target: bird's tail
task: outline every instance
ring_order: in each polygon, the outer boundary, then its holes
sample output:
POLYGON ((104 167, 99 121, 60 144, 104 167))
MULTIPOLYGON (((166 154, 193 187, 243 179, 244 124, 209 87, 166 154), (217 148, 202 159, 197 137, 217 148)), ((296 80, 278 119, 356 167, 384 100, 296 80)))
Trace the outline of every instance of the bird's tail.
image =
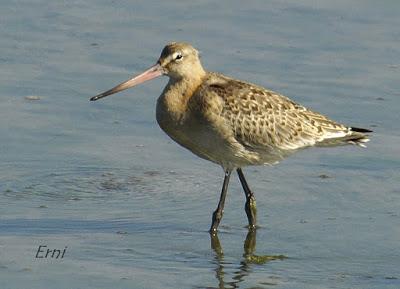
POLYGON ((342 135, 337 137, 333 136, 324 139, 317 144, 319 146, 333 146, 350 144, 357 145, 361 147, 366 147, 365 142, 366 144, 369 140, 370 141, 368 133, 370 133, 373 131, 366 129, 354 127, 349 127, 345 133, 345 135, 344 136, 342 131, 342 135))
POLYGON ((351 127, 350 130, 351 133, 348 136, 347 143, 357 145, 361 147, 366 147, 365 143, 370 141, 368 134, 369 133, 373 132, 372 131, 367 129, 354 127, 351 127))

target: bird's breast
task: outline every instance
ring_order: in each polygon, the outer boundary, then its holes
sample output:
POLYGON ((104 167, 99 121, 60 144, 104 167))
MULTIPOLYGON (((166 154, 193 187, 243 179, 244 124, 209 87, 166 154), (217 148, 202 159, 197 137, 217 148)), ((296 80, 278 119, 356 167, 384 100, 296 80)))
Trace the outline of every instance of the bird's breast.
POLYGON ((223 133, 215 127, 215 123, 210 123, 206 121, 195 111, 188 109, 184 112, 180 111, 175 111, 168 106, 165 101, 164 96, 161 96, 157 102, 156 116, 158 124, 163 131, 176 142, 201 158, 214 162, 226 168, 232 168, 247 165, 253 162, 255 156, 249 152, 245 155, 231 137, 223 133))

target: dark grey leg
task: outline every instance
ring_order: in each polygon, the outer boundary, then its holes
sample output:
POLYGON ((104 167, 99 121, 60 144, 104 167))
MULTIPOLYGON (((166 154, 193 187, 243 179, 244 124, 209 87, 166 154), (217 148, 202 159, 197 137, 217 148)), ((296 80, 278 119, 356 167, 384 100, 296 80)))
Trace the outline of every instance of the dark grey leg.
POLYGON ((255 197, 253 193, 250 189, 245 178, 241 168, 237 168, 237 172, 242 186, 244 190, 246 198, 245 209, 247 216, 249 225, 249 229, 255 229, 256 227, 256 217, 257 213, 256 208, 256 202, 255 197))
POLYGON ((214 212, 212 216, 212 223, 209 232, 214 235, 217 231, 218 226, 222 218, 223 214, 223 210, 229 181, 231 173, 231 170, 227 170, 226 172, 225 170, 225 175, 222 189, 219 202, 217 208, 214 212))

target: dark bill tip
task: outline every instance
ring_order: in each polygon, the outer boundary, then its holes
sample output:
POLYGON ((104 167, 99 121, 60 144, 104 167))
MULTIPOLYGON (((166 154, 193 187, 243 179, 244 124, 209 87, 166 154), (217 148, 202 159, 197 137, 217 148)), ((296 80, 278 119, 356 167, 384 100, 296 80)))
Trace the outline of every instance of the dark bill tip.
POLYGON ((99 95, 97 95, 90 98, 90 101, 95 101, 103 97, 101 94, 99 95))

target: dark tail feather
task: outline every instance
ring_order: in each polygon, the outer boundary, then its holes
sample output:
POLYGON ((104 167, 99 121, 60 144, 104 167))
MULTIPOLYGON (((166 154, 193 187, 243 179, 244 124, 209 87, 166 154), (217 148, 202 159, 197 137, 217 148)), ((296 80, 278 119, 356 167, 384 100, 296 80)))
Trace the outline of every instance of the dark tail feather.
POLYGON ((369 142, 369 137, 367 133, 371 133, 373 131, 366 129, 353 127, 349 127, 345 136, 335 137, 331 138, 327 138, 323 140, 316 145, 321 146, 335 146, 340 145, 351 144, 356 145, 362 147, 366 147, 365 143, 369 142))
POLYGON ((367 129, 354 127, 351 127, 351 131, 353 132, 347 142, 351 144, 354 144, 363 147, 365 147, 365 143, 369 141, 368 135, 363 134, 366 133, 371 133, 372 131, 367 129))
POLYGON ((351 130, 355 132, 366 133, 370 133, 374 131, 366 129, 363 128, 351 127, 351 130))

